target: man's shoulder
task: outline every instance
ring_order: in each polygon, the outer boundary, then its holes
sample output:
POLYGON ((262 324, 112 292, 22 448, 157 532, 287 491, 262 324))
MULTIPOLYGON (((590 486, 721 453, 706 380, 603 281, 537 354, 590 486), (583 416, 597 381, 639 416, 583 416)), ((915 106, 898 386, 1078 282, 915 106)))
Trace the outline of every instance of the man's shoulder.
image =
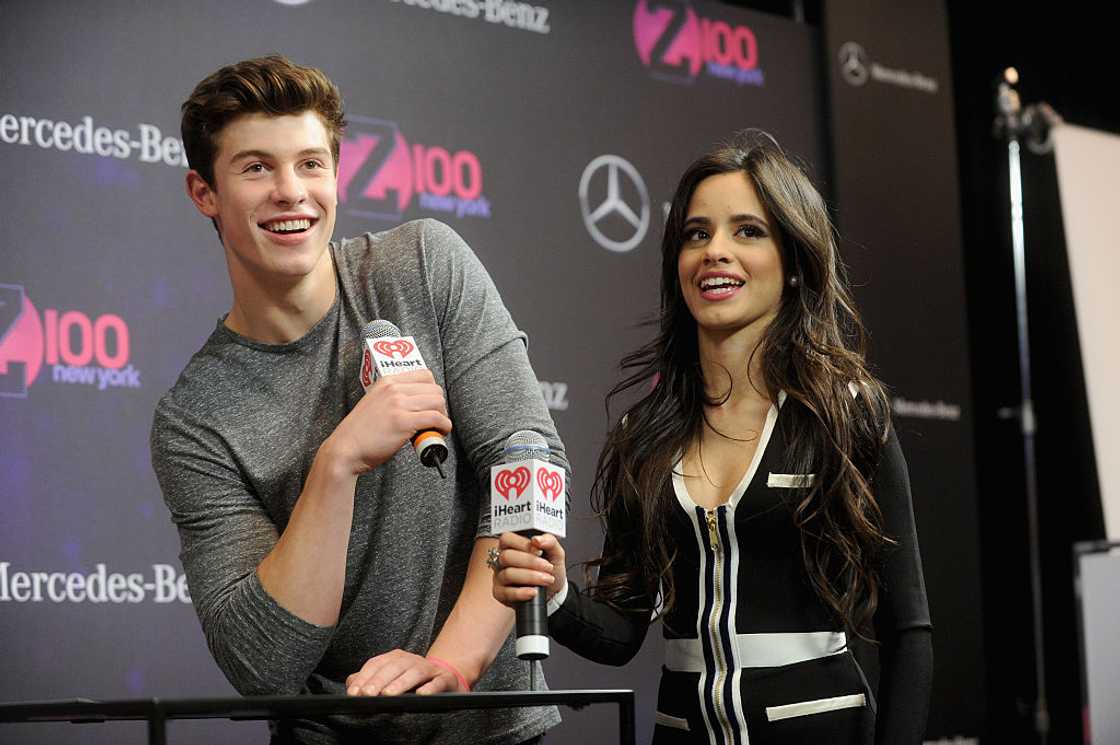
POLYGON ((469 251, 467 245, 454 229, 444 223, 430 217, 410 221, 380 232, 368 232, 352 237, 339 240, 336 249, 336 255, 341 264, 370 267, 401 265, 411 266, 417 262, 423 263, 437 255, 446 254, 455 255, 464 250, 469 251))
POLYGON ((220 330, 216 330, 192 356, 172 386, 160 399, 155 409, 156 421, 170 417, 180 419, 185 417, 194 418, 204 421, 222 409, 222 400, 230 393, 242 390, 244 379, 230 359, 230 353, 237 345, 223 344, 220 330))

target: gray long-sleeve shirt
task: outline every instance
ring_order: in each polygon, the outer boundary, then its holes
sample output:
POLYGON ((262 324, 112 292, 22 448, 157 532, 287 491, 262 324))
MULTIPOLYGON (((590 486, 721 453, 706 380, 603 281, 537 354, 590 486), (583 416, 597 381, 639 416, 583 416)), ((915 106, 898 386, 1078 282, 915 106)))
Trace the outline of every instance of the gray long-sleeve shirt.
MULTIPOLYGON (((151 438, 153 465, 182 542, 181 556, 196 609, 215 661, 242 694, 344 693, 344 680, 370 657, 397 648, 424 655, 460 594, 475 536, 489 534, 488 495, 489 467, 500 462, 505 438, 518 429, 535 429, 547 438, 554 458, 567 467, 565 455, 527 359, 525 337, 513 323, 488 275, 463 240, 445 224, 424 220, 331 245, 338 281, 337 300, 327 314, 300 340, 280 345, 262 344, 237 335, 220 323, 156 408, 151 438), (267 594, 254 571, 286 526, 319 446, 364 393, 358 378, 362 326, 382 317, 414 337, 429 368, 446 393, 453 428, 444 479, 421 465, 409 446, 357 481, 340 619, 334 627, 317 627, 286 611, 267 594)), ((555 708, 469 711, 448 715, 393 715, 364 720, 333 718, 333 734, 320 724, 302 722, 297 735, 307 743, 356 738, 365 743, 513 743, 532 737, 560 720, 555 708)), ((529 671, 513 654, 509 639, 475 690, 527 689, 529 671)))

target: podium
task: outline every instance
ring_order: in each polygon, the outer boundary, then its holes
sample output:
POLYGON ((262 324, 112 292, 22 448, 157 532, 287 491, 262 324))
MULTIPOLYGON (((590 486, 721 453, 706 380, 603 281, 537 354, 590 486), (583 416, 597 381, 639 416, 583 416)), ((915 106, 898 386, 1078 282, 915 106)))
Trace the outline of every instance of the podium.
POLYGON ((1120 708, 1116 707, 1117 693, 1120 689, 1120 628, 1116 619, 1120 616, 1120 598, 1117 593, 1120 582, 1120 542, 1078 542, 1074 547, 1074 581, 1078 607, 1078 628, 1082 681, 1082 702, 1086 745, 1105 745, 1120 742, 1120 708))
POLYGON ((510 692, 491 692, 373 697, 325 696, 259 696, 201 699, 144 699, 105 701, 85 699, 0 703, 0 723, 69 722, 77 724, 116 721, 148 721, 148 745, 167 745, 166 722, 175 719, 273 720, 279 722, 296 719, 309 719, 340 714, 355 716, 394 713, 437 713, 465 709, 502 708, 518 708, 554 705, 579 709, 592 704, 617 704, 619 745, 635 745, 635 698, 633 690, 622 689, 510 692))

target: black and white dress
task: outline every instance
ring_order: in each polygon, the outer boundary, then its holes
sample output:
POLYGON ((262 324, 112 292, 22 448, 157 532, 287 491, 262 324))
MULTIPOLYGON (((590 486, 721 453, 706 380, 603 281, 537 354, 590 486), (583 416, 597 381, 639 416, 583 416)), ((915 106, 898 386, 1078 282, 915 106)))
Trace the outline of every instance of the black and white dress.
MULTIPOLYGON (((878 705, 837 621, 812 588, 803 564, 799 531, 792 520, 792 503, 815 478, 813 473, 787 473, 783 465, 791 416, 807 415, 802 406, 782 395, 769 412, 753 460, 728 502, 708 511, 690 499, 678 466, 672 480, 678 507, 672 518, 672 536, 679 553, 673 567, 677 596, 674 608, 662 619, 666 648, 653 744, 702 743, 713 745, 810 743, 915 745, 921 742, 927 709, 932 661, 930 621, 913 517, 907 467, 892 429, 873 483, 887 532, 894 540, 880 569, 880 599, 874 622, 879 643, 881 674, 878 705)), ((563 595, 551 602, 550 631, 554 639, 584 657, 607 664, 623 665, 639 650, 650 621, 649 612, 626 613, 592 599, 570 581, 563 595)))

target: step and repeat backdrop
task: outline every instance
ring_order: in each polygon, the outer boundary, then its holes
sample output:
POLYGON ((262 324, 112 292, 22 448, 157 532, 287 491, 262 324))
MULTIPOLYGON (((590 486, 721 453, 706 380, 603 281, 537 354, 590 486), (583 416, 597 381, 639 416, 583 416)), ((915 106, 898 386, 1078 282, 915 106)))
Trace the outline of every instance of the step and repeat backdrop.
MULTIPOLYGON (((825 69, 819 32, 801 24, 712 2, 508 0, 279 0, 63 3, 8 0, 0 24, 0 160, 5 166, 0 247, 0 700, 209 696, 233 694, 205 647, 177 556, 178 543, 149 464, 148 435, 154 405, 230 305, 229 283, 216 233, 188 202, 183 183, 187 165, 178 133, 179 105, 199 80, 222 64, 275 51, 324 70, 341 87, 349 122, 340 162, 338 237, 381 230, 421 216, 444 220, 463 236, 488 268, 514 317, 530 338, 529 355, 574 467, 568 554, 581 561, 597 554, 601 535, 586 498, 607 422, 602 399, 617 379, 619 357, 648 338, 640 323, 656 311, 661 224, 678 175, 691 160, 737 128, 763 127, 800 158, 823 191, 830 194, 825 69)), ((648 740, 662 650, 655 630, 638 660, 621 670, 596 666, 557 648, 546 668, 550 687, 627 687, 639 690, 639 737, 648 740)), ((0 743, 140 742, 142 725, 61 725, 0 727, 0 743)), ((263 724, 172 723, 176 742, 236 742, 265 737, 263 724)), ((550 743, 597 742, 613 730, 614 711, 568 712, 550 743)), ((954 424, 963 428, 958 405, 894 380, 912 415, 903 440, 920 436, 928 406, 956 406, 954 424)), ((920 520, 929 470, 956 472, 955 453, 911 460, 920 520)), ((860 261, 884 266, 859 293, 874 294, 894 259, 872 246, 860 261)), ((878 306, 869 328, 907 310, 878 306)), ((925 532, 926 544, 944 539, 939 530, 925 532)), ((883 356, 912 352, 892 345, 883 356)))
MULTIPOLYGON (((927 742, 974 745, 985 731, 986 689, 977 500, 1022 500, 1013 488, 978 496, 974 463, 972 394, 969 368, 954 105, 946 12, 943 2, 896 3, 890 0, 853 0, 826 4, 824 24, 835 201, 842 252, 850 267, 855 294, 871 333, 871 359, 892 390, 894 420, 910 466, 916 515, 934 629, 935 670, 927 742)), ((1005 542, 1017 540, 1007 529, 994 539, 1005 542)), ((971 250, 997 250, 990 246, 972 246, 971 250)), ((1017 576, 1027 576, 1027 566, 1020 567, 1017 576)), ((1007 735, 991 732, 1000 743, 1007 735)))

